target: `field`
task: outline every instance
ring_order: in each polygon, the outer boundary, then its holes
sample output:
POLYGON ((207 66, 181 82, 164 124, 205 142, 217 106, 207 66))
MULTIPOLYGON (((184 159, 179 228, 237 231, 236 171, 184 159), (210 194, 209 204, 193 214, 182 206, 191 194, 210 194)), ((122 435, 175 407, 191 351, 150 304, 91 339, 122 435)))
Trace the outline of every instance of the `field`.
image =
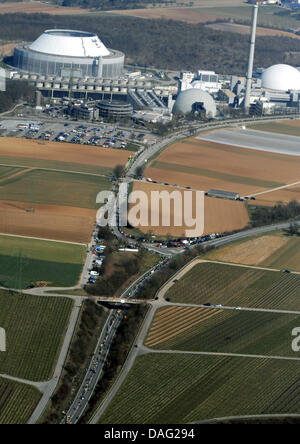
MULTIPOLYGON (((219 22, 223 19, 227 20, 230 19, 238 22, 250 24, 252 11, 251 6, 242 1, 226 1, 215 1, 213 5, 210 0, 210 7, 207 7, 209 2, 194 2, 194 7, 190 8, 181 7, 179 8, 165 8, 143 9, 138 9, 119 11, 111 11, 111 13, 148 19, 162 19, 182 21, 190 24, 205 23, 212 23, 207 25, 213 29, 222 31, 235 32, 243 34, 250 34, 250 26, 225 21, 219 22), (213 24, 217 19, 218 23, 213 24)), ((280 31, 280 29, 298 28, 297 20, 294 16, 278 15, 282 10, 275 7, 260 8, 258 16, 258 21, 257 36, 271 35, 280 35, 295 38, 300 38, 291 32, 280 31), (278 29, 271 29, 270 27, 278 29)))
POLYGON ((87 172, 95 174, 110 174, 113 168, 119 164, 125 165, 130 154, 128 151, 98 147, 86 145, 77 145, 69 143, 62 143, 25 139, 2 137, 0 140, 0 164, 5 164, 14 162, 16 166, 44 167, 47 169, 55 169, 71 171, 80 172, 87 172), (6 162, 8 157, 11 162, 6 162), (38 160, 38 165, 35 161, 38 160), (27 159, 26 163, 23 162, 27 159))
POLYGON ((295 353, 291 347, 291 331, 299 325, 299 315, 275 313, 211 309, 207 308, 173 307, 159 310, 155 316, 145 343, 147 347, 158 349, 226 353, 295 357, 295 353))
POLYGON ((97 206, 96 199, 98 192, 111 189, 111 185, 107 176, 111 174, 114 167, 119 164, 125 165, 128 159, 129 152, 86 146, 79 146, 67 143, 63 144, 33 140, 6 138, 0 138, 0 233, 29 236, 74 242, 88 243, 94 225, 97 206))
POLYGON ((223 264, 211 263, 198 263, 190 268, 184 276, 167 291, 165 297, 170 298, 172 302, 176 302, 198 304, 208 303, 234 307, 238 306, 269 309, 300 310, 300 276, 295 274, 290 274, 282 272, 260 270, 253 268, 223 264))
MULTIPOLYGON (((234 33, 250 35, 250 26, 233 23, 225 22, 209 24, 206 26, 216 31, 227 32, 234 32, 234 33)), ((292 33, 294 32, 283 31, 275 29, 261 27, 257 27, 256 36, 279 36, 299 39, 300 37, 299 35, 292 33)))
POLYGON ((25 424, 30 417, 41 397, 41 393, 35 388, 30 386, 5 379, 0 378, 0 424, 25 424))
POLYGON ((58 15, 62 15, 83 14, 89 12, 88 10, 83 10, 79 8, 70 8, 53 5, 47 3, 43 3, 38 1, 33 1, 31 2, 9 2, 0 4, 0 14, 17 13, 26 13, 30 14, 37 13, 49 14, 58 15))
POLYGON ((240 415, 284 413, 300 413, 299 394, 299 362, 279 360, 233 357, 202 356, 182 354, 152 353, 138 358, 132 370, 121 388, 101 419, 101 423, 106 424, 122 423, 127 424, 177 424, 188 423, 211 418, 240 415))
POLYGON ((54 242, 50 242, 34 239, 6 236, 0 236, 0 286, 4 286, 10 288, 26 288, 29 284, 42 282, 52 286, 73 286, 77 284, 83 265, 86 250, 85 246, 54 242))
POLYGON ((61 297, 42 297, 26 295, 21 295, 1 290, 0 293, 0 326, 6 330, 7 351, 0 354, 0 373, 33 381, 45 381, 50 379, 52 375, 55 362, 58 356, 69 318, 73 302, 69 299, 61 297))
MULTIPOLYGON (((215 250, 208 252, 205 257, 213 260, 248 265, 260 265, 258 264, 272 265, 268 261, 269 257, 275 254, 287 245, 291 240, 291 244, 294 244, 295 238, 290 240, 282 235, 276 234, 274 235, 268 235, 260 236, 247 240, 235 242, 228 246, 221 247, 215 250)), ((274 268, 282 268, 280 267, 288 268, 286 264, 274 268)), ((300 267, 292 269, 295 271, 300 271, 300 267)))
MULTIPOLYGON (((204 204, 204 233, 221 232, 244 228, 249 223, 249 218, 245 206, 242 202, 236 202, 232 201, 205 197, 204 204)), ((166 191, 171 193, 175 191, 180 192, 183 204, 185 199, 183 189, 170 186, 166 186, 140 181, 134 181, 133 191, 142 191, 146 193, 149 205, 143 206, 144 211, 148 213, 148 219, 150 223, 147 227, 137 226, 140 230, 146 233, 152 233, 156 235, 167 235, 180 237, 185 236, 186 230, 194 229, 194 227, 188 227, 184 222, 183 205, 182 208, 182 226, 174 226, 174 205, 171 206, 170 217, 171 223, 170 227, 163 226, 162 221, 162 217, 168 213, 168 209, 160 213, 160 223, 158 227, 151 224, 151 193, 155 191, 159 192, 166 191)), ((193 192, 192 215, 196 215, 196 196, 193 192)), ((198 232, 197 235, 202 235, 202 232, 198 232)))
POLYGON ((247 128, 274 133, 290 135, 299 137, 300 135, 300 120, 283 120, 285 121, 272 122, 257 124, 251 124, 247 125, 247 128))
MULTIPOLYGON (((163 151, 161 155, 152 161, 146 170, 145 175, 158 182, 162 181, 172 184, 176 183, 181 186, 189 186, 195 189, 207 191, 211 189, 219 189, 238 193, 243 196, 266 191, 299 181, 299 171, 300 161, 299 157, 249 149, 208 141, 190 138, 180 142, 176 142, 163 151)), ((260 196, 260 199, 268 199, 269 205, 278 202, 278 197, 283 198, 286 203, 294 198, 300 200, 299 186, 292 189, 288 188, 260 196)))
POLYGON ((228 246, 225 246, 209 252, 205 256, 205 258, 217 261, 230 262, 237 264, 254 265, 258 265, 265 267, 279 269, 289 269, 293 271, 300 272, 300 239, 296 237, 290 237, 281 232, 270 235, 257 236, 249 240, 236 242, 228 246))

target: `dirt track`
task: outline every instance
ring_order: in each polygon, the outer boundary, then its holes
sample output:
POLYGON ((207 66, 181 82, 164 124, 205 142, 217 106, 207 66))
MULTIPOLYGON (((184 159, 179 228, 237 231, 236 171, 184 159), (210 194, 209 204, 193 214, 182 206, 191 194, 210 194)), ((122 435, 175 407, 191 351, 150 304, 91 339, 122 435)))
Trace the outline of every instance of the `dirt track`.
POLYGON ((32 204, 21 202, 0 201, 0 233, 13 234, 74 242, 89 243, 90 237, 95 219, 96 211, 87 209, 50 205, 32 204), (34 207, 34 212, 30 210, 34 207))

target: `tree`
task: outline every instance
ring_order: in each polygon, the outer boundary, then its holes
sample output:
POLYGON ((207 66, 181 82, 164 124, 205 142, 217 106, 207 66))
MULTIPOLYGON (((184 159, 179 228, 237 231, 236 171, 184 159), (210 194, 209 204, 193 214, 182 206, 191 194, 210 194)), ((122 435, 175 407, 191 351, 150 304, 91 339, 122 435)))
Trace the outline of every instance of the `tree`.
POLYGON ((122 176, 124 167, 122 165, 118 165, 114 168, 113 173, 114 177, 118 179, 122 176))
POLYGON ((288 229, 286 230, 287 234, 293 236, 293 235, 300 236, 299 227, 296 223, 291 222, 288 229))

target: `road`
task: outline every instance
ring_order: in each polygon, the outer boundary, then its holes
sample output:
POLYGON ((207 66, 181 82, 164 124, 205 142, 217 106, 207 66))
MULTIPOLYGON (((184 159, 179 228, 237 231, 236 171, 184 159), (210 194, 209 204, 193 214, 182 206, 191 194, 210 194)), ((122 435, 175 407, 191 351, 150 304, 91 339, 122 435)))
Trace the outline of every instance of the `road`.
POLYGON ((77 423, 83 414, 100 378, 102 374, 107 357, 112 343, 119 326, 124 316, 124 310, 118 309, 120 310, 115 309, 111 310, 100 336, 85 377, 80 388, 75 397, 73 402, 62 423, 75 424, 77 423))

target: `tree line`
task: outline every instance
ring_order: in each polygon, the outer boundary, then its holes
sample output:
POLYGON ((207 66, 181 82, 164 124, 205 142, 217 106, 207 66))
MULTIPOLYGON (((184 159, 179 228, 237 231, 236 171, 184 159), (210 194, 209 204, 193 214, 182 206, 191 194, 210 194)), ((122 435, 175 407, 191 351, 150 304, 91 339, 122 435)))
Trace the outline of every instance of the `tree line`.
MULTIPOLYGON (((196 70, 202 68, 213 70, 220 73, 243 75, 247 70, 249 36, 228 32, 216 31, 206 27, 202 24, 190 24, 177 21, 161 19, 144 19, 129 17, 100 15, 94 16, 53 16, 45 14, 19 14, 0 14, 0 39, 31 41, 37 38, 45 29, 54 28, 68 28, 97 33, 106 46, 118 49, 124 52, 127 58, 127 62, 145 66, 176 70, 196 70)), ((257 38, 255 57, 255 66, 269 66, 275 63, 288 63, 292 62, 294 54, 300 53, 300 40, 281 36, 261 36, 257 38)))
POLYGON ((253 209, 250 208, 250 218, 252 227, 256 227, 266 225, 268 225, 279 222, 283 222, 299 218, 300 216, 300 204, 297 200, 293 200, 286 204, 278 203, 270 207, 258 206, 253 209))
POLYGON ((15 81, 8 79, 6 81, 6 91, 0 91, 0 113, 7 111, 13 108, 16 104, 24 102, 33 103, 35 95, 35 89, 31 86, 25 81, 15 81))

